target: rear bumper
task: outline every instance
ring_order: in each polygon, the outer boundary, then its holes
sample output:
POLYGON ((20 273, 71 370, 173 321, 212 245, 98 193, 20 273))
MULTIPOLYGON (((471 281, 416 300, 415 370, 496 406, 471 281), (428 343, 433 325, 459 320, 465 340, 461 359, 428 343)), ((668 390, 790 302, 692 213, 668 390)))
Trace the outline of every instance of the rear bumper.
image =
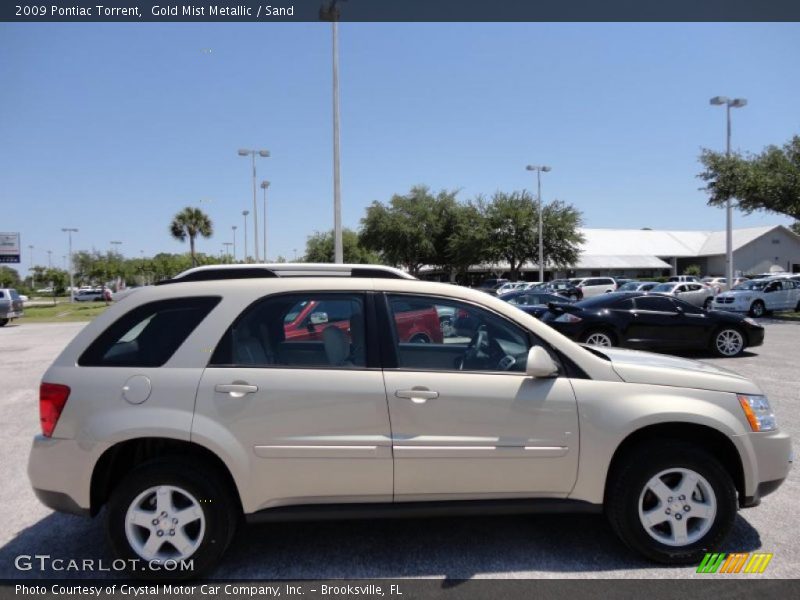
POLYGON ((81 515, 88 515, 90 511, 91 474, 94 458, 92 453, 80 447, 77 441, 51 438, 38 435, 34 437, 28 464, 28 475, 35 494, 40 501, 53 510, 81 515))

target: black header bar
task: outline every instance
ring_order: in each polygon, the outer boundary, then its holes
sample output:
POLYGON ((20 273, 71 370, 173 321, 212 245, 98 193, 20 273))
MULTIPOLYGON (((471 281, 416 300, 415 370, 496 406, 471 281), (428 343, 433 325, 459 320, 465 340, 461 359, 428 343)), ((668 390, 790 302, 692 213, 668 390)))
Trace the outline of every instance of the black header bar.
POLYGON ((335 0, 331 10, 331 0, 188 0, 184 1, 156 0, 44 0, 40 2, 23 0, 6 0, 0 4, 0 21, 14 22, 315 22, 336 19, 343 22, 667 22, 800 22, 800 1, 796 0, 447 0, 335 0))

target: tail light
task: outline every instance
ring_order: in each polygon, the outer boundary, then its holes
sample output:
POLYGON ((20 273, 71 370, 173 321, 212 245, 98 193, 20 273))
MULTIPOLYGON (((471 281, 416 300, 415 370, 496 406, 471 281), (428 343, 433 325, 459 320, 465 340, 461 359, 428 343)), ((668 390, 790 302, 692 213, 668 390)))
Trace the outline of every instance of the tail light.
POLYGON ((51 437, 60 416, 66 403, 70 393, 70 387, 63 385, 43 382, 40 386, 40 421, 43 435, 47 437, 51 437))

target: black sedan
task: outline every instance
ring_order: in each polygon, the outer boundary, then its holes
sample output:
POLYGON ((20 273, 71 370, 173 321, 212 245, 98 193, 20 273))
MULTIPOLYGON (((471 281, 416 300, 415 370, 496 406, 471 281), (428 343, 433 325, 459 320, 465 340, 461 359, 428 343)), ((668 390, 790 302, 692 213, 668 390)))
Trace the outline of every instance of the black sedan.
POLYGON ((567 279, 561 279, 559 280, 554 280, 545 283, 544 291, 562 296, 572 302, 584 299, 582 290, 567 279))
POLYGON ((738 355, 747 347, 762 345, 764 338, 764 328, 751 318, 722 311, 706 311, 681 300, 666 295, 617 292, 600 295, 574 304, 551 304, 541 320, 572 339, 589 345, 646 348, 659 351, 691 349, 708 349, 720 356, 730 357, 738 355))
POLYGON ((500 299, 516 306, 525 312, 539 318, 543 314, 548 311, 548 304, 553 303, 567 303, 566 299, 560 296, 550 293, 534 290, 524 290, 511 292, 499 296, 500 299))

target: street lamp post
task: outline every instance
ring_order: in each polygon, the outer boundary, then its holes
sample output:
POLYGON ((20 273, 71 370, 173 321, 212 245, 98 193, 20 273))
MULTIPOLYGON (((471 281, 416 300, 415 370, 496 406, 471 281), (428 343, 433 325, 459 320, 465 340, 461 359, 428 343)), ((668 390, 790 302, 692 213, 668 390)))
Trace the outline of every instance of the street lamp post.
POLYGON ((339 55, 338 32, 339 9, 337 5, 339 0, 331 0, 327 6, 320 9, 320 18, 332 22, 332 72, 333 94, 333 138, 334 202, 334 263, 343 263, 343 246, 341 218, 340 167, 340 128, 339 123, 340 119, 339 96, 339 55))
POLYGON ((232 245, 232 243, 230 242, 223 242, 224 249, 227 256, 230 256, 230 248, 232 245))
POLYGON ((545 269, 544 262, 543 239, 543 205, 541 193, 541 173, 551 171, 551 167, 538 165, 528 165, 525 170, 537 172, 537 189, 538 211, 538 251, 539 273, 539 281, 543 283, 545 269))
POLYGON ((51 269, 52 267, 52 250, 47 250, 48 258, 48 268, 51 269))
POLYGON ((249 210, 243 210, 242 214, 244 218, 244 262, 248 262, 248 252, 247 231, 247 217, 249 213, 249 210))
POLYGON ((233 236, 233 259, 235 263, 236 257, 236 234, 237 226, 233 224, 232 228, 233 236))
POLYGON ((261 182, 260 186, 263 191, 263 209, 262 213, 263 219, 263 254, 264 262, 267 262, 267 194, 267 190, 270 185, 270 181, 265 180, 261 182))
POLYGON ((254 253, 255 261, 259 263, 258 232, 257 205, 256 174, 256 166, 255 159, 257 155, 265 158, 270 156, 270 152, 266 150, 248 149, 240 149, 237 153, 241 156, 252 156, 252 162, 253 194, 253 213, 254 235, 255 246, 254 253))
POLYGON ((70 302, 73 303, 74 301, 74 275, 72 245, 72 234, 73 232, 77 233, 79 230, 76 228, 62 228, 62 232, 68 232, 69 248, 69 269, 70 291, 70 302))
MULTIPOLYGON (((726 278, 727 288, 731 289, 734 279, 732 228, 733 211, 732 206, 732 201, 729 197, 726 201, 726 278)), ((723 96, 717 96, 710 99, 710 105, 722 105, 726 106, 726 157, 730 157, 731 147, 731 108, 738 108, 746 106, 748 100, 741 98, 730 99, 723 96)))
POLYGON ((34 251, 34 246, 32 245, 28 245, 28 247, 30 251, 30 264, 29 269, 31 273, 31 287, 35 289, 35 280, 33 272, 34 258, 33 249, 34 251))

